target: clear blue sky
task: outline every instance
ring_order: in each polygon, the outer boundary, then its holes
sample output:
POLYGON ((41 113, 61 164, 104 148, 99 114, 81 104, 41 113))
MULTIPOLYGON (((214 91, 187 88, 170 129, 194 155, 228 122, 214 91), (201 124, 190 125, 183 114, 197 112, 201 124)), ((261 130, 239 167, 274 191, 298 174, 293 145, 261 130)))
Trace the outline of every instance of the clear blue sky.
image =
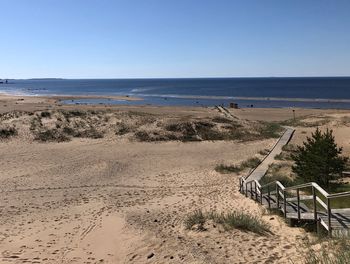
POLYGON ((195 0, 0 0, 0 78, 60 77, 71 78, 191 77, 286 76, 350 76, 350 1, 324 0, 195 0))

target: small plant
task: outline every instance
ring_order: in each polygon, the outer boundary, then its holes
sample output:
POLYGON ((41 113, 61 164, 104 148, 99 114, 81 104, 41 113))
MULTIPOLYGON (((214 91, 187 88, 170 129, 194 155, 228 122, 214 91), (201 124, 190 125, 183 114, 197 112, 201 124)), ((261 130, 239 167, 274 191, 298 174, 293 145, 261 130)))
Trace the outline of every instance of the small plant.
POLYGON ((334 239, 330 240, 322 245, 321 249, 316 251, 309 246, 307 252, 304 257, 305 259, 305 264, 346 264, 350 263, 350 248, 349 241, 344 238, 339 239, 334 239))
POLYGON ((34 116, 31 121, 30 126, 30 130, 33 131, 34 131, 39 128, 43 126, 41 125, 43 125, 40 117, 34 116))
POLYGON ((35 137, 35 140, 43 142, 51 141, 56 142, 61 142, 68 141, 71 139, 63 133, 56 129, 47 129, 49 130, 39 131, 35 137))
POLYGON ((88 138, 97 139, 102 138, 104 137, 104 133, 100 131, 99 131, 95 128, 94 127, 90 127, 90 128, 80 131, 76 134, 76 137, 88 138))
POLYGON ((149 134, 150 133, 148 133, 145 131, 137 131, 135 134, 136 139, 138 139, 138 140, 143 142, 144 141, 148 142, 153 141, 149 134))
POLYGON ((255 157, 251 158, 249 158, 249 159, 241 163, 240 167, 243 169, 248 168, 254 168, 258 166, 261 162, 261 160, 259 158, 255 157))
POLYGON ((187 216, 184 222, 186 229, 193 229, 195 226, 198 231, 203 231, 205 230, 204 225, 206 221, 206 218, 204 214, 201 210, 197 210, 191 214, 187 216))
POLYGON ((265 138, 276 138, 280 137, 280 135, 283 130, 283 128, 277 123, 263 123, 258 132, 259 132, 262 137, 265 138))
POLYGON ((284 157, 283 153, 281 153, 277 154, 274 158, 276 160, 284 160, 285 157, 284 157))
POLYGON ((51 117, 51 113, 47 111, 42 111, 44 112, 41 112, 40 116, 43 118, 50 118, 51 117))
POLYGON ((0 130, 0 139, 7 139, 13 136, 16 136, 17 135, 17 131, 15 127, 1 127, 0 130))
POLYGON ((117 135, 124 135, 130 132, 131 132, 131 128, 129 127, 124 123, 118 123, 117 125, 117 129, 115 133, 117 135))
POLYGON ((286 186, 291 186, 300 184, 304 183, 303 179, 299 177, 295 177, 295 175, 291 174, 290 171, 291 165, 288 163, 273 163, 271 164, 270 164, 268 169, 266 175, 263 176, 260 181, 260 184, 264 185, 266 184, 274 181, 278 181, 282 183, 282 185, 286 186))
POLYGON ((211 120, 216 123, 229 124, 234 122, 230 119, 224 117, 218 116, 216 117, 215 117, 211 120))
POLYGON ((243 212, 239 212, 235 211, 225 214, 223 213, 219 214, 215 212, 204 213, 200 210, 198 210, 193 213, 187 216, 184 222, 186 229, 193 229, 195 226, 197 230, 201 231, 205 231, 204 225, 207 220, 211 220, 216 223, 222 225, 226 231, 234 229, 239 229, 243 231, 247 231, 255 233, 261 235, 266 235, 271 233, 270 228, 267 223, 266 223, 256 216, 251 215, 243 212))
POLYGON ((263 156, 265 156, 269 154, 270 152, 270 150, 268 149, 263 149, 265 150, 260 150, 258 153, 263 156))
POLYGON ((245 231, 249 231, 257 234, 264 235, 271 233, 269 226, 266 223, 256 216, 251 215, 243 212, 239 212, 235 211, 230 213, 224 214, 214 214, 211 216, 213 220, 217 223, 222 224, 226 230, 230 230, 235 228, 238 229, 245 231))
POLYGON ((228 165, 220 164, 215 167, 215 171, 216 171, 223 174, 236 173, 241 171, 241 168, 234 165, 228 165))
POLYGON ((242 162, 239 166, 233 165, 228 165, 220 164, 215 167, 215 171, 216 171, 223 174, 236 173, 237 173, 247 168, 254 168, 258 166, 261 162, 260 158, 254 157, 242 162))

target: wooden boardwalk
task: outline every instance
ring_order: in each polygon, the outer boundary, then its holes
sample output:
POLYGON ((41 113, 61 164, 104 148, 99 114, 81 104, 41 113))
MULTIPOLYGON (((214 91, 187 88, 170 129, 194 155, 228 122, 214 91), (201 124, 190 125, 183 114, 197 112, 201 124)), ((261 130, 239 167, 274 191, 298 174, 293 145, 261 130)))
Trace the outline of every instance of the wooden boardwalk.
POLYGON ((269 165, 274 161, 274 157, 282 151, 282 147, 288 143, 294 132, 293 129, 288 128, 271 151, 257 168, 249 176, 240 178, 240 192, 244 194, 267 208, 280 211, 286 219, 291 219, 299 221, 312 221, 325 228, 330 236, 335 235, 346 235, 350 234, 350 201, 348 208, 337 208, 331 205, 334 199, 350 199, 350 192, 346 192, 334 194, 329 194, 317 184, 313 182, 285 188, 279 181, 275 181, 262 186, 259 181, 266 173, 269 165))

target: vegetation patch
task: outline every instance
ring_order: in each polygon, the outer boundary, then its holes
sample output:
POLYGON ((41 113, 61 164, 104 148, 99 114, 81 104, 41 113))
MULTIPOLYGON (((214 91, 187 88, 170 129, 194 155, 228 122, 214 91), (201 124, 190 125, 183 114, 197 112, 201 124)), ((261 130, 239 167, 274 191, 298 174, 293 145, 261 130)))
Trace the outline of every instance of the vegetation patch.
POLYGON ((43 118, 50 118, 51 117, 51 113, 47 111, 42 111, 44 112, 41 112, 40 116, 43 118))
POLYGON ((262 123, 261 127, 258 130, 261 137, 266 138, 276 138, 280 137, 281 133, 284 129, 283 128, 280 124, 276 123, 262 123))
POLYGON ((317 250, 312 249, 312 247, 308 245, 308 250, 304 257, 305 259, 304 263, 307 264, 346 264, 350 263, 350 243, 348 239, 343 238, 339 239, 335 239, 329 240, 321 245, 321 249, 317 250))
POLYGON ((61 131, 57 129, 46 129, 48 130, 38 131, 35 137, 35 140, 43 142, 61 142, 68 141, 71 139, 61 131))
POLYGON ((230 119, 224 117, 218 116, 216 118, 215 116, 212 120, 213 122, 221 124, 230 124, 234 122, 230 119))
POLYGON ((236 173, 240 172, 241 170, 241 168, 234 165, 228 165, 220 164, 215 167, 215 171, 216 171, 223 174, 236 173))
POLYGON ((16 136, 18 133, 16 128, 14 127, 8 127, 4 126, 6 127, 0 127, 0 139, 7 139, 11 137, 16 136))
POLYGON ((331 182, 341 179, 343 177, 342 173, 346 167, 348 158, 341 156, 342 152, 342 148, 337 146, 332 131, 327 129, 324 133, 317 128, 315 132, 304 142, 302 146, 298 146, 292 157, 295 163, 292 168, 294 173, 295 173, 306 182, 314 181, 323 187, 329 188, 331 182))
POLYGON ((259 158, 255 157, 251 158, 247 159, 249 160, 244 161, 238 166, 234 165, 230 165, 220 164, 215 167, 215 171, 216 171, 223 174, 236 173, 248 168, 254 168, 258 166, 261 162, 261 161, 259 158))
POLYGON ((279 181, 285 186, 291 186, 303 183, 303 180, 299 178, 295 178, 294 175, 292 176, 287 172, 291 170, 291 165, 286 163, 274 163, 269 166, 267 173, 261 178, 260 183, 262 185, 275 181, 279 181))
POLYGON ((269 225, 259 218, 247 213, 234 211, 229 213, 219 213, 213 212, 205 213, 200 210, 198 210, 187 216, 184 222, 186 229, 194 229, 200 231, 205 231, 205 225, 206 221, 211 220, 216 223, 222 225, 226 231, 234 229, 238 229, 244 231, 252 232, 261 235, 266 235, 271 233, 269 225))
POLYGON ((242 162, 240 166, 241 169, 250 168, 254 168, 258 166, 261 162, 261 160, 260 159, 256 157, 252 157, 247 160, 242 162))

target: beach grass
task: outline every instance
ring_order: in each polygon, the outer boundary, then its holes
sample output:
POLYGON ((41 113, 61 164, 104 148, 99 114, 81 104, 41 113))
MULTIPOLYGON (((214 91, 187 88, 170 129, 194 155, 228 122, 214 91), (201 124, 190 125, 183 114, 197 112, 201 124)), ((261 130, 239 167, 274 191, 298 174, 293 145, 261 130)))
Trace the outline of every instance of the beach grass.
POLYGON ((16 136, 18 133, 16 128, 12 126, 11 127, 5 126, 0 128, 0 139, 7 139, 11 137, 16 136))
POLYGON ((230 165, 220 164, 216 165, 215 170, 216 171, 223 174, 236 173, 238 173, 248 168, 252 169, 258 166, 261 162, 261 160, 260 159, 256 157, 252 157, 242 162, 237 166, 238 165, 230 165))
POLYGON ((197 210, 187 216, 184 222, 186 229, 194 229, 198 231, 204 231, 206 230, 204 226, 207 221, 212 220, 214 223, 219 224, 227 231, 237 229, 248 232, 252 232, 261 235, 266 235, 271 233, 270 226, 261 219, 256 216, 252 215, 248 213, 235 211, 227 213, 205 212, 201 210, 197 210))

